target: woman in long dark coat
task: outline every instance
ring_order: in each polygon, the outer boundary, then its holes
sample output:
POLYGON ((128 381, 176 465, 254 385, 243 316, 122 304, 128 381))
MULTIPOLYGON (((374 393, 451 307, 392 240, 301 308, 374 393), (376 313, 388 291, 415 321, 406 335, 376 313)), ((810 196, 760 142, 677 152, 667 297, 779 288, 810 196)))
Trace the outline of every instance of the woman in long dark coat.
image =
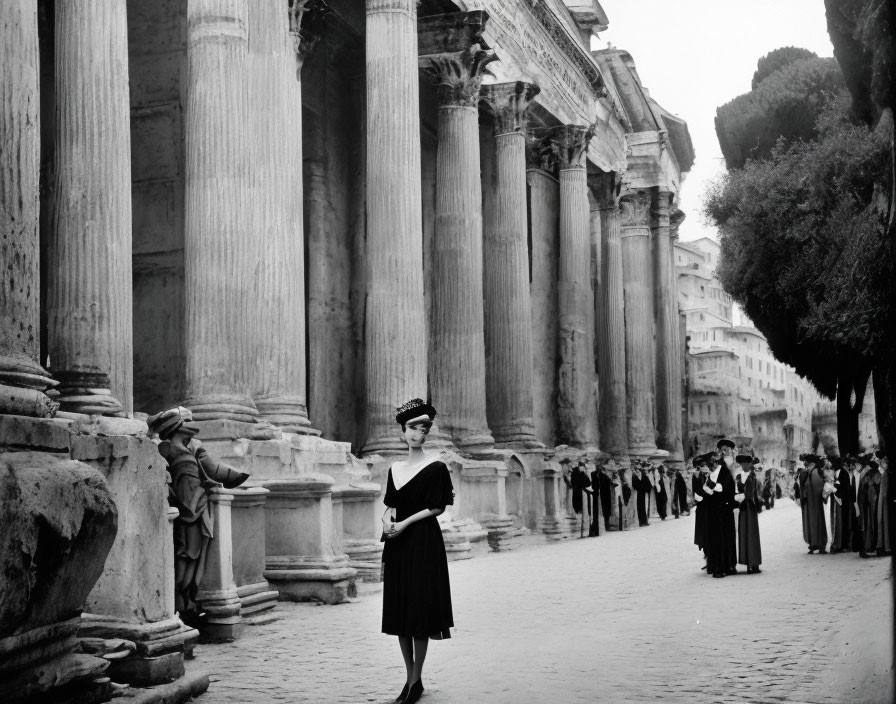
POLYGON ((705 497, 703 493, 703 486, 705 482, 705 477, 703 471, 706 465, 706 461, 704 456, 699 456, 692 459, 692 464, 697 471, 692 475, 692 488, 695 504, 694 509, 695 515, 694 543, 700 550, 704 550, 705 536, 705 513, 702 508, 702 503, 705 497))
POLYGON ((750 455, 738 455, 735 460, 741 465, 743 472, 737 476, 735 500, 739 501, 738 532, 738 542, 739 564, 746 565, 748 574, 757 574, 761 572, 759 566, 762 562, 761 547, 758 520, 758 514, 762 511, 763 502, 759 485, 753 466, 755 459, 750 455))
POLYGON ((638 469, 633 471, 632 481, 632 485, 637 495, 637 513, 639 524, 642 527, 649 525, 648 510, 650 493, 652 485, 646 473, 644 466, 639 464, 638 469))
POLYGON ((690 515, 686 482, 680 469, 675 471, 674 488, 675 505, 677 505, 678 515, 690 515))
POLYGON ((805 509, 804 520, 804 536, 809 548, 809 554, 813 554, 817 550, 819 554, 825 554, 828 539, 824 511, 829 507, 823 501, 822 493, 825 481, 823 471, 820 467, 821 462, 818 457, 812 454, 803 455, 806 471, 802 478, 801 495, 801 500, 805 509))
POLYGON ((869 557, 876 553, 878 538, 878 518, 876 512, 879 498, 882 479, 878 469, 879 464, 870 459, 867 463, 869 468, 862 478, 858 494, 858 503, 864 539, 863 550, 859 552, 861 557, 869 557))
POLYGON ((398 637, 407 672, 406 682, 396 701, 405 704, 417 702, 423 693, 422 670, 430 639, 449 639, 453 618, 446 551, 437 517, 453 502, 453 488, 447 466, 422 450, 436 413, 433 407, 419 399, 414 399, 398 409, 396 420, 400 425, 409 449, 407 460, 395 462, 389 469, 384 500, 387 508, 383 517, 383 554, 384 576, 382 632, 398 637))

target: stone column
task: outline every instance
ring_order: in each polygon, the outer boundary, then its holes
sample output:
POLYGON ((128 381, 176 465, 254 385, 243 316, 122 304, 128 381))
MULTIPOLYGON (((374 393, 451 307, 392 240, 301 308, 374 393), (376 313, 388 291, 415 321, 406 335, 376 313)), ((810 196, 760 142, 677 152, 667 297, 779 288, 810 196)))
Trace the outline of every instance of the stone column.
POLYGON ((203 577, 195 600, 207 614, 200 630, 202 639, 209 641, 231 641, 238 637, 242 629, 240 610, 240 599, 234 578, 231 506, 236 490, 216 487, 211 490, 210 501, 212 506, 213 528, 214 536, 209 545, 203 577))
POLYGON ((496 155, 494 228, 483 231, 486 376, 488 421, 497 444, 532 448, 540 445, 535 437, 533 397, 534 380, 532 314, 529 286, 528 230, 525 137, 527 107, 541 89, 530 83, 517 82, 484 86, 482 90, 483 98, 491 107, 495 117, 495 143, 496 155))
POLYGON ((425 72, 436 84, 439 97, 438 138, 435 215, 435 234, 432 250, 433 281, 432 302, 432 356, 429 371, 433 403, 439 411, 440 428, 462 449, 477 450, 486 449, 494 443, 486 419, 485 356, 482 268, 482 205, 478 127, 478 105, 482 70, 497 57, 476 44, 461 52, 424 59, 425 72))
POLYGON ((602 449, 618 461, 627 456, 628 446, 626 376, 626 358, 622 248, 621 243, 619 213, 614 197, 611 192, 601 198, 601 265, 600 288, 596 333, 599 339, 597 346, 600 387, 599 407, 600 435, 602 449))
POLYGON ((681 428, 681 368, 677 284, 674 262, 673 242, 670 225, 670 207, 672 195, 667 192, 659 191, 654 199, 654 263, 656 338, 656 414, 657 424, 656 431, 658 448, 669 452, 668 462, 675 468, 683 468, 684 461, 681 428))
POLYGON ((130 116, 126 8, 125 0, 92 1, 62 0, 55 5, 55 66, 56 88, 55 179, 53 203, 48 332, 51 370, 60 382, 60 402, 63 410, 86 413, 111 414, 132 409, 131 165, 130 154, 130 116))
POLYGON ((251 318, 257 328, 254 335, 256 364, 249 369, 252 374, 251 392, 260 416, 289 432, 311 432, 307 409, 306 382, 305 285, 302 182, 302 118, 301 69, 303 58, 299 33, 303 3, 294 3, 287 14, 282 0, 254 0, 249 3, 249 127, 247 131, 250 175, 249 196, 252 217, 251 226, 242 235, 254 243, 251 318))
POLYGON ((589 209, 584 158, 593 132, 584 126, 572 125, 555 128, 549 136, 560 161, 560 227, 558 280, 559 302, 559 369, 558 400, 559 442, 579 447, 596 446, 596 407, 593 393, 594 379, 593 333, 589 323, 593 306, 590 265, 591 259, 589 209))
POLYGON ((0 152, 0 172, 3 176, 0 188, 0 253, 6 285, 0 286, 0 414, 24 415, 44 417, 53 415, 57 406, 42 392, 56 384, 39 363, 40 329, 39 164, 40 141, 39 86, 39 67, 36 4, 27 2, 13 2, 5 8, 6 16, 0 26, 0 63, 4 68, 4 77, 0 84, 0 144, 6 145, 0 152))
POLYGON ((366 0, 367 124, 367 298, 365 316, 367 430, 363 453, 404 451, 406 445, 398 440, 393 409, 411 398, 427 396, 426 326, 424 320, 419 101, 416 0, 366 0))
POLYGON ((620 203, 622 255, 624 289, 626 385, 629 452, 635 455, 650 455, 656 452, 654 424, 655 411, 654 370, 654 356, 655 352, 653 302, 651 279, 653 272, 651 252, 650 213, 651 198, 647 191, 639 191, 623 197, 620 203))
POLYGON ((247 200, 249 173, 247 82, 248 46, 247 34, 248 4, 243 0, 188 0, 185 123, 185 244, 186 368, 187 404, 196 420, 231 420, 253 422, 258 414, 250 395, 250 384, 258 365, 252 358, 256 310, 250 308, 251 298, 244 293, 255 277, 251 243, 256 234, 248 231, 249 209, 247 200))

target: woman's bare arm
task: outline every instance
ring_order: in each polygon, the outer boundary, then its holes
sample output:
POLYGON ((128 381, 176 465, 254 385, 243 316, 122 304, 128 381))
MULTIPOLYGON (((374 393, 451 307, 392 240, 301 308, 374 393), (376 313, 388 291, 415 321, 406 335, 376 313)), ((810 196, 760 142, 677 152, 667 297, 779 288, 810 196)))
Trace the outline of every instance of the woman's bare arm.
POLYGON ((438 509, 425 509, 418 512, 399 522, 390 522, 386 527, 386 532, 389 537, 394 537, 400 534, 402 531, 415 522, 434 516, 440 515, 444 512, 444 508, 438 509))

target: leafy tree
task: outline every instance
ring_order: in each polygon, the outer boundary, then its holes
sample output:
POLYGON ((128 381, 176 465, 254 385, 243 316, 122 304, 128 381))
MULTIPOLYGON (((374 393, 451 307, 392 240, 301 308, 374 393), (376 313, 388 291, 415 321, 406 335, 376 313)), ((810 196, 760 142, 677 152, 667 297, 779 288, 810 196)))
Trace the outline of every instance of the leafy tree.
POLYGON ((771 74, 792 63, 800 59, 817 58, 817 55, 809 50, 791 46, 781 48, 774 50, 765 56, 759 59, 756 71, 753 76, 751 88, 755 90, 760 83, 771 74))
MULTIPOLYGON (((822 109, 831 96, 843 91, 844 81, 836 60, 829 58, 810 57, 797 59, 785 64, 768 75, 751 91, 718 108, 715 120, 716 132, 728 168, 742 168, 747 160, 767 157, 782 138, 788 143, 801 139, 810 139, 816 137, 816 124, 822 109)), ((761 73, 763 63, 776 53, 772 53, 760 60, 757 74, 761 73)))
MULTIPOLYGON (((882 234, 880 219, 870 204, 877 182, 886 166, 887 144, 866 125, 852 121, 847 92, 843 91, 822 108, 812 131, 816 139, 799 141, 780 139, 765 158, 747 160, 743 168, 730 170, 708 192, 705 211, 720 229, 722 254, 719 275, 724 287, 744 308, 757 327, 764 333, 775 356, 793 367, 815 385, 821 393, 838 401, 838 437, 842 453, 858 450, 858 416, 870 372, 875 370, 880 350, 886 343, 886 332, 880 324, 893 306, 889 276, 889 244, 882 234)), ((759 85, 760 89, 775 77, 770 76, 759 85)))

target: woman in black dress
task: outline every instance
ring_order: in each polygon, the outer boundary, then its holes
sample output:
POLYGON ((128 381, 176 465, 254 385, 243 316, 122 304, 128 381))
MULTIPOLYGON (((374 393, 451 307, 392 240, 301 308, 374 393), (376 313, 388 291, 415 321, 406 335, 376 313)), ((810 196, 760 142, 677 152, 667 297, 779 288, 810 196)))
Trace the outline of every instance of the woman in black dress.
POLYGON ((407 672, 407 680, 395 704, 412 704, 418 701, 424 690, 421 677, 429 639, 449 639, 453 621, 446 551, 437 517, 453 502, 453 487, 447 466, 422 450, 436 413, 432 406, 419 399, 414 399, 398 408, 396 417, 409 448, 408 460, 395 462, 389 470, 384 501, 387 508, 383 518, 383 540, 384 585, 382 631, 398 637, 407 672))

